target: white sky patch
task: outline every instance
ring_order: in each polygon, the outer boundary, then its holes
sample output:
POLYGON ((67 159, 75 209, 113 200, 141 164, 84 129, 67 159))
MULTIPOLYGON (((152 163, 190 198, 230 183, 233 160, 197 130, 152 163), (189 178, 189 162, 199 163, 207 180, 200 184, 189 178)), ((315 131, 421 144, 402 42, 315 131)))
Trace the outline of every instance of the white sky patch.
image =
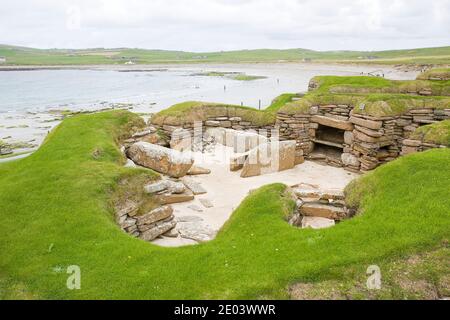
POLYGON ((127 47, 154 48, 193 51, 211 51, 262 48, 307 48, 319 50, 378 50, 450 45, 450 0, 339 0, 189 0, 16 0, 12 1, 2 1, 0 13, 0 43, 46 48, 127 47))

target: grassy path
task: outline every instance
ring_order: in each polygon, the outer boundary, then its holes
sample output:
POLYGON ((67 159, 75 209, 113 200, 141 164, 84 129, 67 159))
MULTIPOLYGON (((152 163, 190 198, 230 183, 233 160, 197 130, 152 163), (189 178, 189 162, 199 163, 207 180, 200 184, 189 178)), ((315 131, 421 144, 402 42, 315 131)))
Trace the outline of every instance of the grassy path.
POLYGON ((297 229, 289 226, 282 218, 293 205, 285 193, 286 186, 280 184, 266 186, 252 193, 239 207, 214 241, 193 247, 173 248, 161 248, 130 237, 118 229, 114 221, 113 214, 108 204, 110 192, 122 175, 142 174, 142 170, 126 169, 121 166, 122 157, 113 138, 119 135, 129 122, 137 120, 137 116, 127 112, 108 112, 92 115, 82 115, 67 119, 54 130, 39 150, 25 159, 0 165, 0 297, 14 296, 14 290, 24 290, 19 296, 58 299, 80 298, 145 299, 186 298, 286 298, 286 285, 299 281, 319 281, 329 276, 330 268, 360 265, 365 266, 387 257, 399 256, 427 248, 450 236, 450 150, 436 150, 403 158, 380 168, 349 187, 352 202, 361 204, 364 214, 330 229, 318 231, 297 229), (66 268, 70 265, 81 266, 81 290, 70 291, 66 287, 66 268))

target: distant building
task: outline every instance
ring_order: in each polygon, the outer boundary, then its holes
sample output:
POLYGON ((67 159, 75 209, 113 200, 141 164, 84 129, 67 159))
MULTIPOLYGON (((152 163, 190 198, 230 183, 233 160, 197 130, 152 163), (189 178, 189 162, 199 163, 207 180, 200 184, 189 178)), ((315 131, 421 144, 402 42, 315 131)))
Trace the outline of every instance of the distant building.
POLYGON ((301 61, 306 62, 312 62, 312 59, 310 58, 303 58, 303 60, 301 61))
POLYGON ((130 60, 131 61, 126 62, 125 65, 133 65, 136 63, 134 62, 130 60))
POLYGON ((201 56, 203 55, 198 55, 200 56, 194 56, 191 58, 196 59, 206 59, 209 57, 205 55, 201 56))
POLYGON ((2 63, 6 63, 6 58, 4 57, 0 57, 0 65, 2 63))

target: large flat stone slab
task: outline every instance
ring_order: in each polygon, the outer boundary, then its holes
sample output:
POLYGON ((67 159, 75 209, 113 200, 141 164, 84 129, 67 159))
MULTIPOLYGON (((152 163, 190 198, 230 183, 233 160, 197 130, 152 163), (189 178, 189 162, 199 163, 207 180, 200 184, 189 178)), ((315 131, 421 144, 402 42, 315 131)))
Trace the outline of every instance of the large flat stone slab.
POLYGON ((203 222, 197 221, 199 222, 179 222, 177 227, 181 237, 199 242, 204 242, 212 240, 215 236, 216 232, 209 227, 208 225, 203 222))
POLYGON ((318 115, 315 115, 311 117, 311 121, 314 122, 318 123, 322 125, 344 130, 350 131, 354 129, 354 128, 353 124, 349 121, 337 119, 335 118, 318 115))
POLYGON ((382 126, 382 122, 380 121, 374 121, 357 117, 352 116, 349 120, 352 123, 361 126, 374 130, 379 130, 382 126))
POLYGON ((127 152, 127 156, 135 163, 144 167, 152 169, 156 171, 176 178, 185 176, 192 166, 194 161, 188 153, 184 153, 157 145, 144 142, 137 142, 130 147, 127 152))
POLYGON ((325 218, 321 217, 312 217, 306 216, 308 217, 303 217, 302 222, 302 228, 322 229, 331 227, 335 225, 335 220, 325 218))
POLYGON ((164 194, 156 196, 156 200, 160 203, 164 205, 170 204, 187 202, 193 200, 194 200, 194 195, 191 191, 187 191, 181 194, 164 194))
POLYGON ((163 206, 153 210, 148 213, 141 216, 136 217, 138 226, 145 224, 151 224, 158 221, 163 220, 171 216, 172 216, 173 211, 172 207, 168 206, 163 206))
POLYGON ((325 204, 318 202, 307 203, 303 204, 299 211, 303 216, 321 217, 336 220, 340 220, 346 217, 346 212, 344 208, 325 204))
POLYGON ((141 239, 147 241, 151 241, 162 235, 172 229, 176 226, 176 222, 173 220, 174 221, 165 222, 154 227, 142 233, 140 236, 141 239))

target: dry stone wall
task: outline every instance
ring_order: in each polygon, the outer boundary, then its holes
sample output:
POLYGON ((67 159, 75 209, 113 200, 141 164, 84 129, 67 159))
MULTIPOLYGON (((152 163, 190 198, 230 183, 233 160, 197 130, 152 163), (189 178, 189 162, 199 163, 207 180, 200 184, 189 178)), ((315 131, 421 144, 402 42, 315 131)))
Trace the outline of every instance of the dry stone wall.
POLYGON ((409 145, 403 145, 403 141, 409 138, 410 134, 421 126, 450 118, 450 109, 413 109, 402 115, 396 116, 375 117, 354 112, 353 107, 346 105, 311 106, 309 113, 289 114, 278 113, 276 125, 280 131, 280 140, 296 140, 298 148, 303 150, 304 154, 313 160, 321 160, 332 165, 345 167, 348 171, 366 171, 371 170, 382 164, 393 160, 399 156, 413 150, 418 151, 441 146, 423 143, 413 149, 408 149, 409 145), (331 141, 320 141, 317 136, 319 126, 331 127, 340 130, 343 135, 343 143, 336 144, 331 141), (323 143, 343 149, 341 159, 318 157, 312 153, 316 145, 323 143))

